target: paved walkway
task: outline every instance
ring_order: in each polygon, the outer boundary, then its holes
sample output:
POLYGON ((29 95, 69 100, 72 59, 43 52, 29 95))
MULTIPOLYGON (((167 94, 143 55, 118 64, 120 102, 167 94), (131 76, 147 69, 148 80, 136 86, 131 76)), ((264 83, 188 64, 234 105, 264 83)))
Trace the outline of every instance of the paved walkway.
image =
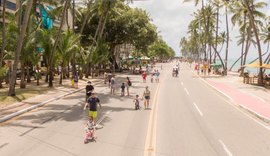
POLYGON ((77 89, 69 87, 65 87, 64 88, 64 84, 66 84, 65 86, 70 83, 70 80, 63 81, 63 87, 56 87, 52 89, 45 94, 40 95, 32 97, 17 103, 11 104, 5 107, 1 107, 0 116, 0 123, 8 120, 16 116, 41 106, 52 101, 56 100, 69 95, 77 92, 84 89, 87 83, 87 81, 91 81, 94 85, 99 83, 103 83, 105 81, 102 79, 95 78, 93 79, 88 79, 80 80, 78 86, 80 87, 77 89))
MULTIPOLYGON (((39 95, 28 99, 21 102, 15 103, 5 107, 1 107, 0 110, 0 123, 4 122, 10 119, 29 111, 42 106, 48 103, 59 99, 77 92, 84 90, 87 83, 87 81, 91 81, 92 83, 95 87, 101 86, 97 84, 102 84, 102 86, 106 86, 109 84, 104 84, 104 79, 102 78, 97 78, 95 79, 88 79, 80 80, 78 86, 80 87, 77 89, 69 87, 56 87, 45 94, 39 95)), ((116 78, 117 76, 116 81, 120 81, 116 84, 118 85, 118 89, 115 90, 119 92, 120 84, 126 80, 126 75, 131 76, 130 73, 117 73, 116 78)), ((63 83, 65 86, 69 86, 70 82, 70 80, 64 80, 63 83)), ((133 86, 135 86, 134 83, 133 86)))

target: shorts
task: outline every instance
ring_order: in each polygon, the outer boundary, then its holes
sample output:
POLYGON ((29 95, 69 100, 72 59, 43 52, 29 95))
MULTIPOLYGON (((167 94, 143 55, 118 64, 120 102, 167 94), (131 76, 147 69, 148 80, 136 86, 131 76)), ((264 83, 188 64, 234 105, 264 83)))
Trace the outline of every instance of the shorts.
POLYGON ((148 100, 150 99, 150 96, 145 96, 145 99, 148 100))
POLYGON ((97 111, 89 111, 89 115, 88 113, 89 117, 93 117, 95 119, 97 116, 97 111))

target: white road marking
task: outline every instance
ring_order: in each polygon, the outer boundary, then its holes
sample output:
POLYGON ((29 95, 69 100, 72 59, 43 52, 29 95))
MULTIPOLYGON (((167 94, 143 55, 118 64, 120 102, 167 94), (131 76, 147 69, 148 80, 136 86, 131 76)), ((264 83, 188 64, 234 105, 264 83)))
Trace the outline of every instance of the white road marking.
POLYGON ((111 110, 110 110, 106 112, 105 115, 102 116, 96 123, 97 125, 101 123, 108 115, 109 114, 113 111, 111 110))
POLYGON ((185 88, 184 87, 185 92, 189 95, 190 95, 187 89, 185 88))
POLYGON ((220 143, 225 151, 229 156, 233 156, 233 155, 229 150, 222 140, 219 140, 220 143))
POLYGON ((203 116, 203 114, 199 108, 196 104, 195 101, 193 104, 201 116, 203 116))
MULTIPOLYGON (((235 103, 232 98, 227 95, 227 99, 228 98, 231 100, 229 101, 219 94, 217 94, 217 93, 213 91, 215 95, 216 94, 217 95, 227 103, 234 107, 234 108, 244 115, 250 119, 264 128, 270 131, 270 127, 268 126, 267 126, 259 121, 255 119, 247 113, 240 109, 238 105, 236 104, 235 103)), ((208 84, 206 81, 199 77, 199 78, 207 84, 208 84)), ((195 75, 196 75, 193 71, 191 72, 195 75)), ((213 86, 211 85, 210 85, 211 87, 213 86)))
POLYGON ((181 83, 182 87, 184 85, 182 81, 181 83))

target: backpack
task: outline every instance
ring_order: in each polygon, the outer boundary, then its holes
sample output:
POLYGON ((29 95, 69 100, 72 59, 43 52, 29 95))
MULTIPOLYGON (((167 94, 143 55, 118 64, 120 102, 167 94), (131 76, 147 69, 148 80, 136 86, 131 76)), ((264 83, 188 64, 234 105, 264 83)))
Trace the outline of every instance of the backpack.
POLYGON ((130 80, 128 80, 128 85, 131 86, 132 84, 130 80))

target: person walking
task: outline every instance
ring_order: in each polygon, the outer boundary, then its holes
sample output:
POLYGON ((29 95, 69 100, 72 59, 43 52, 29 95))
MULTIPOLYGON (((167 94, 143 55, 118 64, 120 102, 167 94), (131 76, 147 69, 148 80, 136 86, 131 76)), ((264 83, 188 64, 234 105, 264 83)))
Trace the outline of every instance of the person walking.
POLYGON ((90 97, 90 99, 89 97, 86 103, 85 104, 84 109, 85 111, 88 106, 89 112, 88 110, 89 121, 91 121, 91 119, 94 123, 94 125, 96 125, 97 111, 97 105, 98 103, 100 110, 101 108, 101 106, 99 98, 98 98, 94 92, 93 92, 90 97))
POLYGON ((114 96, 115 92, 116 83, 115 80, 114 75, 113 74, 110 80, 110 82, 111 94, 113 94, 114 96))
POLYGON ((111 80, 113 76, 111 72, 111 70, 108 74, 107 79, 108 77, 108 81, 109 83, 108 84, 110 89, 111 85, 111 80))
POLYGON ((146 72, 143 72, 142 74, 143 82, 146 83, 146 79, 147 75, 146 72))
POLYGON ((156 82, 159 82, 159 79, 160 73, 157 69, 155 74, 156 78, 156 82))
POLYGON ((150 94, 150 89, 149 91, 148 86, 146 86, 144 91, 143 94, 142 98, 144 98, 144 105, 145 109, 148 109, 149 108, 150 94))
POLYGON ((94 90, 94 88, 92 84, 91 85, 91 81, 88 81, 86 87, 85 86, 86 94, 86 102, 87 100, 91 95, 91 94, 94 90))
POLYGON ((127 96, 129 96, 129 88, 132 84, 129 77, 126 77, 126 86, 127 92, 127 96))
POLYGON ((108 79, 108 75, 107 72, 104 72, 104 84, 106 84, 108 79))
POLYGON ((77 72, 74 76, 74 80, 75 88, 78 89, 78 82, 79 80, 77 72))
POLYGON ((135 104, 135 110, 139 110, 140 108, 139 99, 139 95, 136 95, 135 99, 133 101, 135 104))
POLYGON ((121 88, 121 96, 125 96, 125 83, 122 83, 121 88))

